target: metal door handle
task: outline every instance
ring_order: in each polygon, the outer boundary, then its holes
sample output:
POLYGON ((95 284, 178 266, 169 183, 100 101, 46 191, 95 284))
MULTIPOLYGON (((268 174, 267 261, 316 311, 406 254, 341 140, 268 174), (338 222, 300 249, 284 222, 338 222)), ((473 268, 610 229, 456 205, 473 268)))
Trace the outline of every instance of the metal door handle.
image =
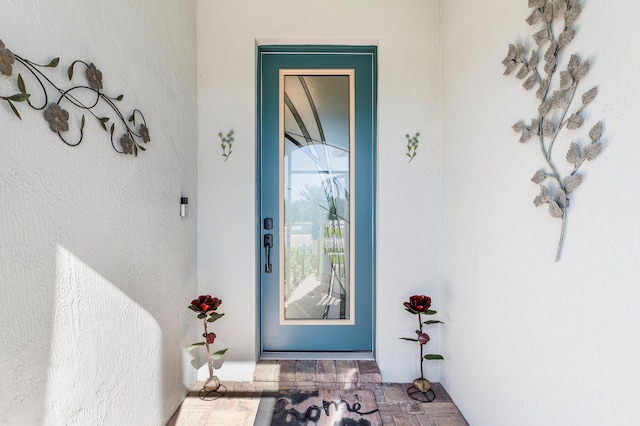
POLYGON ((272 266, 270 262, 270 250, 273 246, 273 235, 271 234, 265 234, 264 236, 263 243, 265 250, 265 273, 271 273, 272 271, 272 266))

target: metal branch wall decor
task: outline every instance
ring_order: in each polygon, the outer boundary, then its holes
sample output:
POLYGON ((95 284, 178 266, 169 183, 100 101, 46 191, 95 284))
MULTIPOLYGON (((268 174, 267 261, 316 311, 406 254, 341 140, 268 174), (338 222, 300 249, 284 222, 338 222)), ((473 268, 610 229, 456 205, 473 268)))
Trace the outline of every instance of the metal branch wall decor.
POLYGON ((405 136, 407 140, 407 151, 406 156, 410 157, 409 158, 408 162, 411 162, 415 157, 417 153, 418 143, 419 145, 419 139, 420 133, 416 133, 412 138, 409 134, 406 134, 405 136))
POLYGON ((234 139, 234 131, 230 130, 224 138, 222 131, 218 135, 221 140, 222 155, 225 162, 227 161, 232 152, 232 147, 234 139))
POLYGON ((31 95, 21 74, 17 74, 17 87, 19 92, 12 95, 0 95, 0 99, 5 100, 17 117, 22 119, 15 103, 26 102, 31 108, 43 112, 44 118, 48 123, 51 131, 55 132, 64 143, 70 146, 78 146, 84 138, 85 112, 94 117, 105 131, 109 133, 112 147, 117 153, 137 155, 139 150, 145 151, 144 144, 150 141, 149 130, 146 125, 146 121, 141 111, 136 108, 126 120, 116 103, 122 100, 124 96, 110 97, 103 93, 102 72, 93 64, 78 60, 72 62, 67 71, 69 81, 72 82, 76 63, 85 67, 86 84, 73 84, 68 88, 63 88, 55 83, 45 73, 46 68, 57 68, 60 58, 55 58, 45 65, 35 63, 12 52, 0 41, 0 74, 11 77, 13 73, 13 65, 17 62, 27 71, 30 78, 35 84, 43 99, 42 103, 32 103, 31 95), (79 136, 73 137, 69 136, 69 112, 62 107, 68 105, 83 112, 79 127, 79 136), (110 110, 109 116, 102 116, 97 109, 98 104, 103 109, 110 110), (117 127, 122 132, 118 143, 113 139, 117 127), (49 91, 55 92, 54 101, 49 101, 50 96, 49 91))
POLYGON ((582 94, 578 104, 574 102, 579 85, 589 71, 590 64, 588 60, 583 61, 575 54, 570 55, 566 68, 557 72, 558 58, 564 57, 566 48, 575 36, 575 23, 581 11, 580 0, 529 0, 528 4, 533 10, 526 21, 529 25, 542 27, 533 36, 535 47, 529 52, 522 44, 509 44, 507 56, 502 62, 506 68, 504 74, 510 74, 519 68, 514 77, 524 80, 523 86, 527 91, 536 88, 535 95, 540 102, 537 112, 529 124, 519 120, 512 128, 521 135, 519 140, 522 144, 532 139, 538 141, 545 166, 535 172, 531 180, 540 186, 540 194, 533 199, 536 206, 547 204, 550 215, 562 221, 560 236, 556 254, 556 262, 560 259, 565 233, 567 214, 571 197, 584 178, 579 171, 584 162, 594 160, 601 152, 602 121, 595 124, 588 133, 588 139, 582 143, 576 139, 570 142, 565 158, 570 165, 567 172, 563 174, 552 156, 554 145, 562 130, 573 131, 582 128, 585 120, 584 109, 597 95, 597 87, 593 87, 582 94), (540 54, 544 60, 544 65, 540 64, 540 54), (543 73, 539 71, 538 67, 543 67, 543 73))

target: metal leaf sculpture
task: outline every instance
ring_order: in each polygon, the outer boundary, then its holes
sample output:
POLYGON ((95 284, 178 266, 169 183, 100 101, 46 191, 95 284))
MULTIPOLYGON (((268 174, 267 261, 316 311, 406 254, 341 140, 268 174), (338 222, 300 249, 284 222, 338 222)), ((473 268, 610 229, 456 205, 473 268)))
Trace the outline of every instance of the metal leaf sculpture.
POLYGON ((221 140, 222 155, 224 158, 225 163, 232 153, 232 147, 234 139, 234 131, 230 130, 224 138, 222 131, 218 135, 221 140))
POLYGON ((60 105, 69 105, 74 109, 83 111, 94 117, 105 131, 109 133, 112 147, 117 153, 137 155, 139 150, 146 151, 143 145, 151 140, 143 113, 136 108, 126 120, 115 102, 123 101, 124 96, 110 97, 103 92, 102 72, 93 64, 78 60, 71 63, 67 70, 69 81, 73 80, 75 64, 84 64, 87 85, 73 85, 65 90, 56 84, 45 73, 45 68, 57 68, 60 58, 55 58, 45 65, 35 63, 12 52, 0 41, 0 74, 10 77, 13 73, 13 67, 17 62, 27 71, 30 78, 39 89, 43 102, 37 104, 33 103, 22 75, 18 72, 16 81, 19 92, 12 95, 0 95, 0 99, 6 101, 17 118, 22 119, 15 103, 26 102, 33 110, 41 111, 51 130, 56 133, 63 142, 70 146, 77 146, 82 142, 84 135, 85 117, 84 112, 79 125, 79 137, 72 141, 68 134, 70 113, 60 105), (107 107, 116 117, 99 116, 96 107, 99 105, 107 107), (117 126, 122 131, 118 147, 115 142, 114 136, 117 126), (50 92, 54 92, 58 99, 49 103, 50 92), (135 121, 139 122, 138 128, 135 121))
POLYGON ((419 145, 419 139, 420 133, 418 132, 412 137, 408 134, 405 135, 407 140, 407 151, 406 156, 410 157, 409 158, 408 162, 411 162, 415 157, 417 153, 418 143, 419 145))
POLYGON ((511 127, 520 134, 519 142, 524 143, 534 138, 538 140, 545 167, 535 172, 531 180, 540 186, 541 192, 533 201, 536 206, 547 204, 551 216, 563 220, 555 261, 559 261, 565 234, 567 214, 571 196, 582 182, 583 176, 578 172, 585 160, 590 161, 596 158, 601 152, 602 122, 595 124, 588 133, 589 140, 582 144, 572 141, 565 158, 574 167, 564 175, 554 162, 552 155, 554 145, 560 132, 564 129, 571 131, 581 129, 585 119, 583 112, 586 105, 593 101, 597 94, 597 87, 591 88, 582 95, 581 104, 577 107, 573 102, 580 83, 589 71, 590 64, 588 60, 583 61, 575 54, 570 55, 566 69, 557 72, 558 58, 563 57, 566 48, 575 36, 574 25, 581 11, 580 0, 528 0, 528 6, 533 9, 526 21, 529 25, 541 25, 542 29, 538 30, 533 36, 535 46, 527 56, 527 50, 522 44, 509 44, 507 56, 502 62, 505 67, 504 75, 508 75, 517 69, 516 78, 525 80, 523 85, 527 91, 538 85, 535 95, 540 101, 536 116, 527 124, 522 120, 511 127), (544 74, 539 71, 539 56, 547 45, 542 57, 544 74), (553 31, 561 27, 563 29, 557 37, 553 31))

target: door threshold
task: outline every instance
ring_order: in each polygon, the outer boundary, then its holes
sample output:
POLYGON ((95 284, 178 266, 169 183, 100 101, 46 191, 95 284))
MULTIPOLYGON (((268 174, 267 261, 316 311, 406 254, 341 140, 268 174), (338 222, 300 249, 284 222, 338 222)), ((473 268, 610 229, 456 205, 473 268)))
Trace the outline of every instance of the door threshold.
POLYGON ((270 351, 266 352, 262 352, 260 356, 260 360, 369 360, 376 361, 372 352, 288 352, 290 351, 282 352, 275 352, 270 351))

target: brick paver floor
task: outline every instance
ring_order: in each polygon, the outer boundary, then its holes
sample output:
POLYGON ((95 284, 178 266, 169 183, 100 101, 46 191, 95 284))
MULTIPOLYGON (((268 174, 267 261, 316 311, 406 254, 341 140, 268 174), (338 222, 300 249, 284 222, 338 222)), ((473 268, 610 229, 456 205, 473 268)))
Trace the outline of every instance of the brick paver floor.
POLYGON ((256 417, 263 393, 287 389, 313 390, 318 388, 351 390, 368 389, 374 393, 379 412, 384 426, 467 426, 467 423, 443 387, 438 383, 432 384, 436 399, 431 402, 419 402, 409 397, 407 391, 409 384, 380 383, 380 374, 374 361, 289 361, 261 361, 256 368, 253 382, 222 382, 227 391, 224 397, 214 400, 204 401, 197 395, 203 384, 197 383, 169 422, 167 426, 268 426, 256 422, 256 417))

